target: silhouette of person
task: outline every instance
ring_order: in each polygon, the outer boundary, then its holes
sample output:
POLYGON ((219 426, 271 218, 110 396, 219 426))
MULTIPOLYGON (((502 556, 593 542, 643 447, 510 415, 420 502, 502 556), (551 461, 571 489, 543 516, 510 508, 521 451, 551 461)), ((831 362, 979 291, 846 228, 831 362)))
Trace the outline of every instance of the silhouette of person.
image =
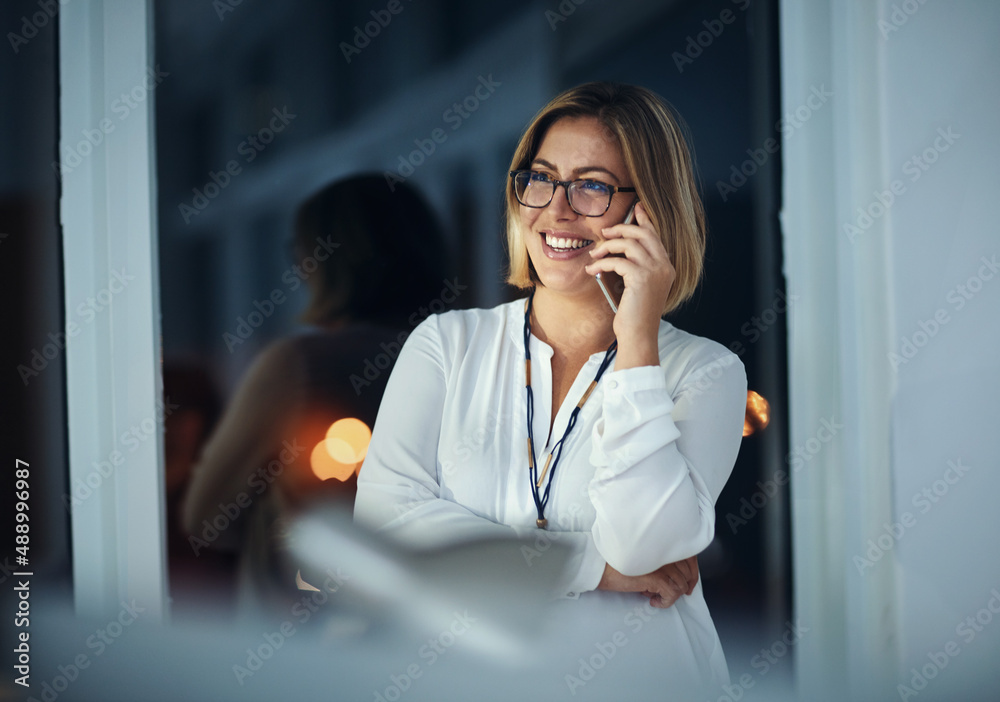
POLYGON ((414 189, 404 183, 389 189, 381 175, 363 175, 336 182, 308 198, 298 209, 294 225, 295 271, 308 287, 310 301, 300 319, 311 326, 304 331, 271 344, 260 353, 242 379, 194 471, 182 513, 192 549, 205 544, 240 550, 239 597, 241 605, 262 605, 296 595, 296 573, 284 556, 285 520, 314 499, 339 498, 350 504, 356 491, 356 472, 323 481, 310 468, 312 452, 335 420, 355 417, 371 428, 393 363, 408 333, 432 310, 455 300, 443 235, 435 215, 414 189))

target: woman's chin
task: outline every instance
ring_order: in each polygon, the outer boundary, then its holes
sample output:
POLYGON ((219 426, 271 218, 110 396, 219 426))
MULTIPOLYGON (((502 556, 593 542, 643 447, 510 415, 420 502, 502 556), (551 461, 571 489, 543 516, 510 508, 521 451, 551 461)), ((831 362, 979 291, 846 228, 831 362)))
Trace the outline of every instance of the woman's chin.
POLYGON ((560 275, 546 275, 540 276, 540 284, 551 292, 565 295, 590 297, 595 293, 599 293, 599 287, 594 276, 590 276, 584 273, 583 275, 566 276, 560 275))

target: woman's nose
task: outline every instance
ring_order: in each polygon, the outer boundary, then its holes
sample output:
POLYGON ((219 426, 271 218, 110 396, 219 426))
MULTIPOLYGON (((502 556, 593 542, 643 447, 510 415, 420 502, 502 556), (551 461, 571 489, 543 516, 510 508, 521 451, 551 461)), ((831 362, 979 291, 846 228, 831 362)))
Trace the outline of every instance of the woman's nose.
POLYGON ((553 211, 555 215, 561 218, 573 218, 580 215, 571 207, 569 200, 568 186, 557 184, 548 208, 553 211))

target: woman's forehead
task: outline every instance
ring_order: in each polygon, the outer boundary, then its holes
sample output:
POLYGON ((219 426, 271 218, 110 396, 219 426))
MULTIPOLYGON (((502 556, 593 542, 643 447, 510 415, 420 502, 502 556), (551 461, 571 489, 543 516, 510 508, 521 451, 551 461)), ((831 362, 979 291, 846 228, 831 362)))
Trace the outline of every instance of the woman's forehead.
POLYGON ((595 170, 609 173, 620 179, 626 175, 626 169, 617 139, 608 139, 609 130, 596 117, 566 117, 557 121, 550 126, 542 140, 532 164, 541 162, 567 176, 595 170))

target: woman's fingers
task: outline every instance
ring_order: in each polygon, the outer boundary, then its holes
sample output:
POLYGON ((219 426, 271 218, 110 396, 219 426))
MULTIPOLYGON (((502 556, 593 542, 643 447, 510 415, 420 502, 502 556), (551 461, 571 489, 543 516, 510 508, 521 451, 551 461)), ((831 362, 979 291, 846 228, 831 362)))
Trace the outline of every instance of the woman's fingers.
POLYGON ((595 247, 593 255, 597 256, 604 243, 627 241, 634 241, 655 260, 664 260, 666 252, 661 239, 645 212, 640 202, 636 207, 636 220, 631 224, 620 224, 602 229, 605 241, 595 247))
POLYGON ((614 228, 604 230, 605 239, 594 247, 591 251, 591 256, 595 259, 611 254, 624 255, 629 258, 641 256, 647 257, 651 262, 661 263, 668 259, 662 243, 655 232, 640 229, 632 225, 619 225, 614 228))
POLYGON ((637 201, 633 209, 633 219, 635 224, 644 227, 652 228, 652 224, 644 205, 641 201, 637 201))
POLYGON ((683 570, 672 563, 667 569, 665 573, 671 588, 679 594, 686 594, 689 588, 688 579, 683 570))
POLYGON ((659 236, 651 227, 648 217, 637 205, 638 218, 645 226, 634 224, 622 224, 602 230, 606 238, 591 250, 592 262, 585 268, 589 275, 613 271, 624 279, 626 287, 638 287, 633 291, 644 297, 657 298, 657 314, 662 303, 661 298, 665 299, 676 276, 676 272, 659 236))
POLYGON ((698 565, 697 556, 693 556, 688 559, 685 562, 690 564, 691 571, 691 575, 689 579, 689 589, 687 594, 691 594, 697 584, 700 575, 698 565))
POLYGON ((690 558, 663 566, 655 571, 642 576, 626 576, 613 569, 610 565, 606 565, 604 574, 598 588, 626 592, 635 592, 650 599, 650 606, 663 609, 670 607, 683 595, 691 595, 699 576, 696 556, 690 558))
POLYGON ((686 594, 691 594, 698 581, 699 575, 697 560, 696 555, 675 564, 683 575, 685 579, 685 588, 686 594))
POLYGON ((671 564, 676 566, 684 578, 686 592, 690 593, 696 583, 698 578, 697 563, 696 557, 690 557, 690 558, 671 564))
POLYGON ((590 275, 595 275, 599 272, 615 272, 623 278, 627 275, 634 276, 645 269, 634 261, 620 257, 610 256, 593 261, 585 267, 585 271, 590 275))
POLYGON ((662 577, 663 584, 678 596, 684 594, 691 595, 699 577, 697 562, 697 558, 693 556, 685 560, 665 565, 653 574, 662 577))
POLYGON ((684 593, 684 589, 675 582, 669 578, 664 578, 654 595, 650 599, 650 604, 655 607, 662 608, 667 608, 673 605, 680 597, 684 593))
POLYGON ((617 238, 605 240, 591 251, 592 260, 596 261, 609 256, 622 256, 631 261, 648 265, 653 265, 657 263, 652 254, 636 239, 617 238))

